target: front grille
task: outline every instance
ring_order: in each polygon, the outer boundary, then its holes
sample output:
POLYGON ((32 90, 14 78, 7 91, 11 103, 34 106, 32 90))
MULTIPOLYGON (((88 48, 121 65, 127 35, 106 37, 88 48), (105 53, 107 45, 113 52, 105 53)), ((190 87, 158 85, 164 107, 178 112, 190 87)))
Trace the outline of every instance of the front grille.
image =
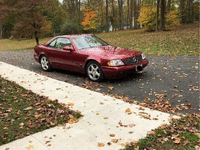
POLYGON ((141 62, 142 58, 142 56, 140 55, 138 56, 132 57, 124 60, 127 65, 131 65, 136 64, 140 62, 141 62))

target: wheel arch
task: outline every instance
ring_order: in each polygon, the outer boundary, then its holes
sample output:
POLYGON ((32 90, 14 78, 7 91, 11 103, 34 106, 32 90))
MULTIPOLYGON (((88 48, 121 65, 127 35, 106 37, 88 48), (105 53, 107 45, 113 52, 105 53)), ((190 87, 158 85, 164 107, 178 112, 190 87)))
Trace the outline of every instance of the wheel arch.
POLYGON ((100 68, 102 75, 98 80, 97 82, 99 82, 103 80, 105 78, 104 73, 100 64, 97 60, 91 59, 90 59, 86 61, 84 71, 85 69, 85 73, 88 77, 87 71, 87 67, 90 62, 94 62, 97 63, 100 68))
POLYGON ((41 57, 43 56, 48 57, 44 54, 41 54, 39 57, 39 63, 41 63, 41 57))
POLYGON ((88 59, 85 64, 84 69, 85 75, 86 73, 87 66, 90 62, 94 62, 93 61, 97 63, 101 66, 99 62, 93 59, 88 59))

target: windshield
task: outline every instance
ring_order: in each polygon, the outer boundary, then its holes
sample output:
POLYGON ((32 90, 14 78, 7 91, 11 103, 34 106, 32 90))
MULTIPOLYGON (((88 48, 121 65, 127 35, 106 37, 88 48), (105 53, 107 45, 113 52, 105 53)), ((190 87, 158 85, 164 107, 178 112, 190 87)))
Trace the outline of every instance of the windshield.
POLYGON ((105 46, 108 45, 108 44, 97 37, 95 36, 91 36, 87 35, 85 36, 73 37, 72 39, 78 49, 79 50, 84 49, 97 47, 101 46, 105 46))

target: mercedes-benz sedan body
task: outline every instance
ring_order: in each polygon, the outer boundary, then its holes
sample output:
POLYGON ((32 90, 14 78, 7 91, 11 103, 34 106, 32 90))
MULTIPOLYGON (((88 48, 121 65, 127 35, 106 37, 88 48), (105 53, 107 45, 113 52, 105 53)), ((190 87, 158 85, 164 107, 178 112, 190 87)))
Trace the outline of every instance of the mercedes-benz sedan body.
POLYGON ((133 72, 141 71, 148 65, 148 60, 143 53, 139 51, 135 51, 127 48, 114 47, 105 42, 99 38, 91 34, 83 34, 81 35, 69 35, 59 36, 55 37, 44 44, 35 46, 34 51, 34 56, 35 60, 41 64, 41 68, 45 71, 49 71, 53 68, 63 69, 71 71, 83 73, 87 75, 91 81, 101 81, 103 78, 112 79, 124 77, 133 72))

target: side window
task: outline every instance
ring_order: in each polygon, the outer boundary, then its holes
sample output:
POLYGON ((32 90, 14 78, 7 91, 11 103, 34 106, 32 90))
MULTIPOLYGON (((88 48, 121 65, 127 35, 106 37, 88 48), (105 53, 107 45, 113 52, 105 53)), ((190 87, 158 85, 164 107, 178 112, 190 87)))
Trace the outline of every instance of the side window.
POLYGON ((56 48, 60 49, 64 49, 62 48, 66 46, 71 46, 72 45, 69 39, 67 38, 58 38, 56 46, 56 48))
POLYGON ((69 39, 67 38, 58 38, 56 39, 49 44, 49 46, 55 48, 59 49, 63 49, 63 47, 67 46, 71 46, 72 45, 69 39))
POLYGON ((49 47, 51 47, 55 48, 57 41, 57 39, 53 40, 49 45, 49 47))

